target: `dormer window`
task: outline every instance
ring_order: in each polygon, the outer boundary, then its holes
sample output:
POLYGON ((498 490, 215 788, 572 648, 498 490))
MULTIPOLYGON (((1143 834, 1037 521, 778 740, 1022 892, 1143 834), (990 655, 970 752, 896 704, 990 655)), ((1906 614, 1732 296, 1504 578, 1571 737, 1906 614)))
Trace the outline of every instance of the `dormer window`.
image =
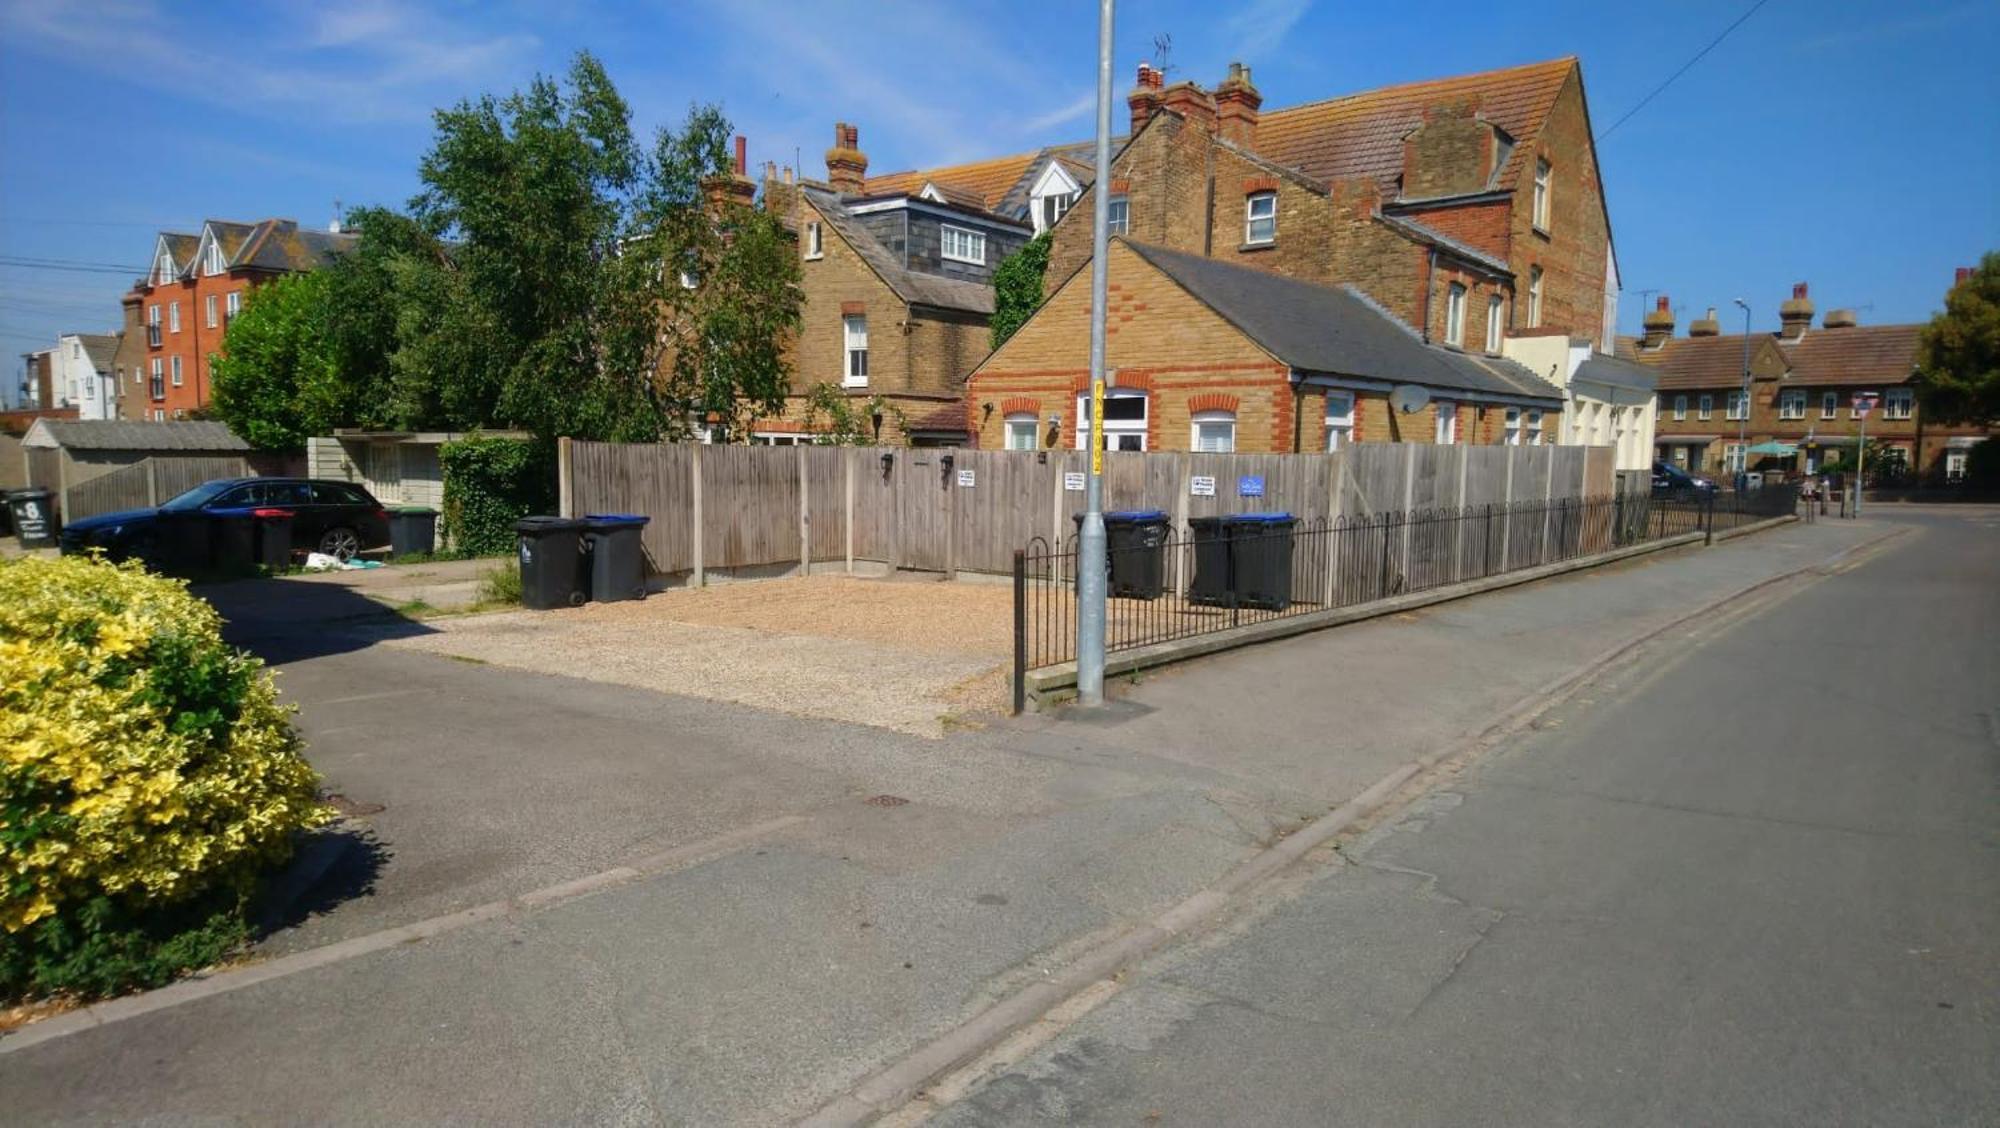
POLYGON ((1073 202, 1073 197, 1067 193, 1058 193, 1044 196, 1039 199, 1036 217, 1036 228, 1038 233, 1049 230, 1062 218, 1073 202))
POLYGON ((1036 179, 1030 194, 1030 219, 1037 234, 1050 230, 1068 211, 1080 194, 1082 186, 1057 162, 1051 161, 1036 179))
POLYGON ((211 240, 207 246, 204 258, 204 273, 211 276, 223 273, 225 266, 219 243, 211 240))
POLYGON ((986 259, 986 238, 984 233, 975 230, 947 225, 941 225, 941 256, 946 260, 984 266, 986 259))
POLYGON ((1275 239, 1277 211, 1277 193, 1270 191, 1251 193, 1246 199, 1246 218, 1245 243, 1251 245, 1271 244, 1275 239))
POLYGON ((177 272, 170 253, 163 249, 158 258, 155 272, 156 284, 163 285, 170 283, 175 279, 177 272))

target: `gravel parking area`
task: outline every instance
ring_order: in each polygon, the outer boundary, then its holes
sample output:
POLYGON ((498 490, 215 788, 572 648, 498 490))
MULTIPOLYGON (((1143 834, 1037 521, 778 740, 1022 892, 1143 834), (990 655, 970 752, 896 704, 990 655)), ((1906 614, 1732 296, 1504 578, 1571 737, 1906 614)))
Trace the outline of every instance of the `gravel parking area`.
POLYGON ((968 723, 1004 708, 1011 632, 1011 590, 1004 585, 821 576, 719 585, 707 589, 667 591, 640 602, 592 604, 573 610, 509 613, 427 620, 431 633, 387 641, 386 645, 560 675, 584 678, 934 736, 951 723, 968 723))

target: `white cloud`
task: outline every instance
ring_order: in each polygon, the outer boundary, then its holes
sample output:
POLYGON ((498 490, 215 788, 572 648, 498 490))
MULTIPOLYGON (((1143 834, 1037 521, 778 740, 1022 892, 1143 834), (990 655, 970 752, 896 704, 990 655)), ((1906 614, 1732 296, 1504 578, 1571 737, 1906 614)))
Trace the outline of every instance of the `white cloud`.
POLYGON ((248 112, 365 122, 425 120, 436 105, 459 98, 468 82, 506 75, 526 65, 539 42, 533 35, 496 33, 409 6, 367 2, 332 8, 271 6, 259 16, 280 26, 251 28, 223 22, 221 31, 202 35, 183 15, 170 14, 148 0, 89 6, 66 0, 14 0, 0 8, 0 23, 14 44, 63 57, 146 86, 248 112))
MULTIPOLYGON (((1096 94, 1092 90, 1064 105, 1043 114, 1021 121, 1019 128, 1023 133, 1038 134, 1069 122, 1087 118, 1094 112, 1096 105, 1096 94)), ((1119 112, 1123 104, 1114 90, 1113 133, 1119 132, 1122 124, 1119 118, 1119 112)))
POLYGON ((1240 8, 1223 23, 1221 38, 1230 45, 1231 59, 1255 65, 1278 54, 1294 28, 1311 6, 1311 0, 1256 0, 1240 8))

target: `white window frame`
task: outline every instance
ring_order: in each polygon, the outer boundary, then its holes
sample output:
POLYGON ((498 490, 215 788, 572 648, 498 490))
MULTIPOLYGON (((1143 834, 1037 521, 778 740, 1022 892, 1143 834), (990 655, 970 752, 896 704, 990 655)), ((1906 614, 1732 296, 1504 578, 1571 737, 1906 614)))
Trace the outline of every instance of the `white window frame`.
POLYGON ((1210 410, 1194 413, 1191 420, 1190 450, 1201 453, 1234 453, 1236 442, 1236 413, 1232 411, 1210 410), (1204 431, 1210 432, 1205 440, 1204 431))
POLYGON ((1453 282, 1448 285, 1446 316, 1446 339, 1449 344, 1462 347, 1464 338, 1468 290, 1462 283, 1453 282))
POLYGON ((1712 418, 1713 406, 1713 393, 1703 393, 1698 398, 1698 420, 1707 421, 1712 418))
POLYGON ((1673 420, 1682 421, 1687 418, 1689 403, 1688 397, 1685 393, 1675 394, 1673 402, 1673 420))
POLYGON ((1529 307, 1527 320, 1529 328, 1539 328, 1541 324, 1542 310, 1543 270, 1538 264, 1530 267, 1529 286, 1529 307))
POLYGON ((180 387, 184 385, 182 357, 175 356, 170 359, 171 385, 175 387, 180 387))
POLYGON ((749 445, 770 446, 789 446, 810 445, 815 441, 811 435, 795 432, 782 432, 752 431, 749 445))
POLYGON ((1434 442, 1438 445, 1455 445, 1458 439, 1458 405, 1456 401, 1446 400, 1436 400, 1435 408, 1434 442))
POLYGON ((1034 412, 1016 412, 1005 415, 1003 422, 1004 450, 1036 450, 1040 448, 1040 420, 1034 412))
POLYGON ((168 313, 169 317, 169 332, 176 334, 181 332, 180 304, 177 299, 169 303, 168 313))
POLYGON ((1522 444, 1522 428, 1524 409, 1517 407, 1506 407, 1503 425, 1503 445, 1518 446, 1522 444))
POLYGON ((224 264, 219 243, 211 239, 205 251, 204 273, 209 276, 223 274, 224 264))
POLYGON ((165 399, 165 375, 163 358, 153 357, 150 362, 149 398, 157 400, 165 399))
POLYGON ((1779 407, 1779 420, 1804 420, 1806 413, 1806 393, 1800 389, 1788 389, 1780 392, 1779 407))
POLYGON ((174 281, 177 273, 170 253, 163 248, 157 260, 155 271, 156 285, 165 285, 174 281))
POLYGON ((1740 391, 1732 391, 1727 393, 1725 410, 1725 420, 1730 421, 1747 420, 1749 415, 1749 397, 1740 391))
POLYGON ((1355 394, 1351 392, 1328 391, 1325 397, 1324 429, 1325 433, 1324 450, 1335 451, 1351 442, 1355 426, 1357 401, 1355 394))
POLYGON ((851 388, 867 387, 869 383, 867 318, 865 314, 844 315, 842 320, 843 338, 843 386, 851 388))
POLYGON ((1820 416, 1821 419, 1835 419, 1838 413, 1839 403, 1839 392, 1830 390, 1823 393, 1820 416))
POLYGON ((1036 199, 1035 221, 1037 233, 1045 232, 1053 228, 1067 212, 1073 203, 1073 197, 1067 193, 1050 193, 1036 199))
POLYGON ((1544 413, 1542 409, 1528 409, 1525 414, 1525 423, 1522 431, 1526 437, 1526 445, 1539 446, 1544 444, 1544 413))
POLYGON ((806 236, 804 248, 804 258, 808 260, 818 260, 824 256, 823 231, 821 222, 817 220, 811 220, 806 223, 806 236))
POLYGON ((1268 245, 1275 242, 1277 230, 1278 208, 1277 192, 1272 190, 1249 193, 1245 199, 1245 244, 1252 246, 1268 245), (1260 236, 1257 231, 1259 223, 1268 224, 1268 230, 1260 236), (1260 205, 1268 206, 1260 209, 1260 205))
POLYGON ((1743 472, 1747 467, 1747 444, 1731 441, 1724 444, 1724 470, 1731 474, 1743 472))
POLYGON ((218 328, 218 309, 217 296, 213 294, 205 295, 204 310, 206 328, 218 328))
POLYGON ((242 303, 242 290, 229 292, 226 296, 225 305, 225 324, 240 314, 242 303))
POLYGON ((1912 417, 1914 401, 1913 389, 1906 387, 1892 387, 1885 392, 1881 404, 1884 420, 1907 420, 1912 417))
MULTIPOLYGON (((1143 406, 1138 420, 1106 418, 1103 433, 1106 449, 1113 451, 1128 449, 1143 451, 1148 449, 1148 433, 1151 405, 1150 396, 1141 389, 1106 389, 1105 401, 1137 399, 1143 406), (1137 445, 1129 448, 1121 445, 1121 439, 1136 438, 1137 445)), ((1091 399, 1086 391, 1077 396, 1077 429, 1075 449, 1088 451, 1090 428, 1089 409, 1091 399)))
POLYGON ((1124 195, 1113 195, 1107 203, 1107 233, 1111 235, 1129 235, 1129 198, 1124 195))
POLYGON ((1082 187, 1056 162, 1051 160, 1037 179, 1030 193, 1031 202, 1030 217, 1036 233, 1040 234, 1053 228, 1074 204, 1082 187))
POLYGON ((1550 230, 1550 219, 1552 188, 1552 166, 1546 158, 1538 158, 1534 175, 1532 209, 1532 222, 1536 230, 1546 233, 1550 230))
POLYGON ((1487 305, 1487 322, 1485 338, 1485 350, 1492 355, 1502 352, 1503 342, 1505 299, 1500 295, 1496 294, 1489 297, 1487 305))
POLYGON ((1956 481, 1964 478, 1968 459, 1968 452, 1963 450, 1951 449, 1945 452, 1944 463, 1944 472, 1946 481, 1956 481))
POLYGON ((155 408, 152 412, 152 420, 156 422, 164 422, 166 418, 165 408, 155 408))
POLYGON ((984 265, 986 261, 986 234, 977 230, 946 224, 940 229, 940 251, 942 259, 976 265, 984 265), (955 240, 962 245, 954 251, 953 244, 955 240))

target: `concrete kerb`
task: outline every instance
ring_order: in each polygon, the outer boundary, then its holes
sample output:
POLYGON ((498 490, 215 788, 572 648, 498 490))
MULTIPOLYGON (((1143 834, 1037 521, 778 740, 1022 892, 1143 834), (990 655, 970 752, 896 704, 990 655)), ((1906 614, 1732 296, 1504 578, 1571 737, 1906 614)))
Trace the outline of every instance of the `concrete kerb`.
MULTIPOLYGON (((813 1128, 865 1125, 905 1104, 931 1081, 997 1044, 1073 995, 1125 972, 1172 939, 1212 922, 1240 895, 1386 807, 1414 781, 1450 761, 1470 757, 1515 734, 1611 666, 1647 644, 1754 593, 1807 573, 1820 573, 1844 560, 1909 532, 1898 528, 1822 560, 1752 583, 1692 608, 1672 621, 1620 643, 1527 696, 1502 713, 1501 719, 1476 735, 1400 765, 1348 801, 1238 865, 1219 880, 1157 916, 1113 938, 1038 983, 1009 996, 945 1034, 868 1077, 799 1123, 813 1128)), ((1741 528, 1738 533, 1780 525, 1797 518, 1781 517, 1741 528)))

